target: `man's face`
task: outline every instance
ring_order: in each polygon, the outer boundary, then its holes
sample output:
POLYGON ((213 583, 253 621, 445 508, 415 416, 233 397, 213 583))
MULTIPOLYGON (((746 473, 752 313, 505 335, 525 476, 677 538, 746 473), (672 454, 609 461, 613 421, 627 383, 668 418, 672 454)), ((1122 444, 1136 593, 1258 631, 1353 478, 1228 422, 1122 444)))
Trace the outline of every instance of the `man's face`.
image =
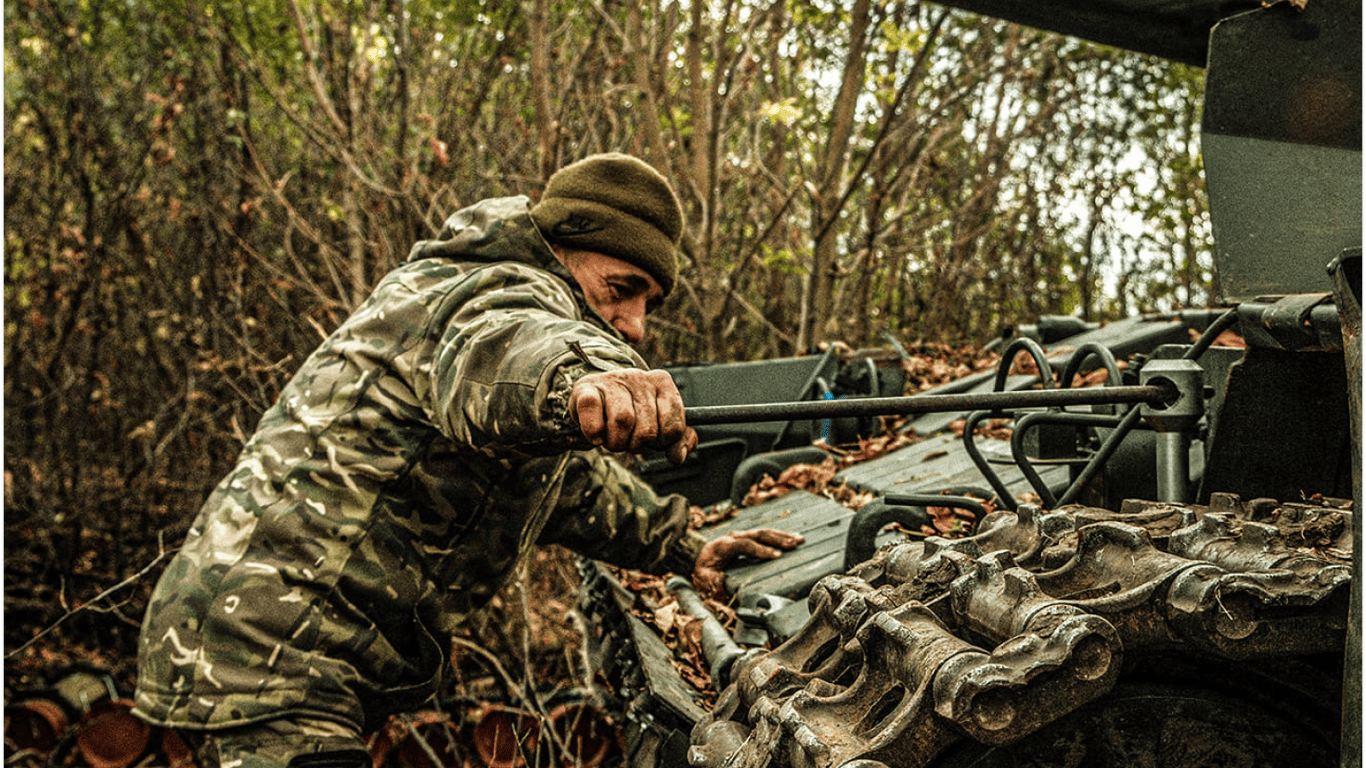
POLYGON ((594 252, 555 247, 555 253, 581 285, 589 305, 633 344, 643 340, 645 316, 658 306, 664 295, 658 281, 641 268, 611 256, 594 252))

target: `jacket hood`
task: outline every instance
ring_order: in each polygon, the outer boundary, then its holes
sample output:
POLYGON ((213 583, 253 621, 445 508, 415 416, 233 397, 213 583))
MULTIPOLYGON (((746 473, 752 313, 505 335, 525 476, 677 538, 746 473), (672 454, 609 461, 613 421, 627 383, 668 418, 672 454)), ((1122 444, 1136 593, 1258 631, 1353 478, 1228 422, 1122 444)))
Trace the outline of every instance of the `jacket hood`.
POLYGON ((529 214, 530 202, 528 196, 517 196, 486 199, 455 212, 446 219, 436 238, 417 242, 406 259, 407 263, 429 258, 441 258, 463 263, 486 264, 505 262, 516 262, 546 271, 564 281, 570 288, 585 318, 590 318, 605 331, 617 338, 621 338, 620 333, 588 305, 582 289, 577 280, 556 257, 529 214))
POLYGON ((499 262, 514 261, 545 269, 559 263, 529 216, 530 202, 526 196, 507 197, 486 199, 457 211, 447 218, 435 239, 419 241, 413 247, 408 257, 409 262, 427 258, 444 258, 467 262, 499 262))

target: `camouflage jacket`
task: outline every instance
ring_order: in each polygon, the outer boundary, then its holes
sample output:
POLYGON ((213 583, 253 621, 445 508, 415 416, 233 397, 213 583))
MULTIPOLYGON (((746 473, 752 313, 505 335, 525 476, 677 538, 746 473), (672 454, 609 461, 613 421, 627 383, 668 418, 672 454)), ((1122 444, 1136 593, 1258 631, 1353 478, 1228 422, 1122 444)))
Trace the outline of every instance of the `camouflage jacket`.
POLYGON ((386 276, 365 303, 309 357, 264 416, 233 470, 210 495, 152 597, 141 632, 137 712, 152 722, 181 727, 223 727, 301 713, 367 726, 393 711, 415 707, 435 691, 452 629, 490 599, 533 543, 559 543, 589 557, 656 572, 690 572, 702 539, 687 530, 686 502, 679 498, 658 499, 649 488, 582 438, 565 410, 571 382, 590 371, 645 365, 608 324, 587 306, 578 285, 553 255, 526 213, 525 197, 487 200, 450 217, 437 239, 416 244, 407 262, 386 276), (568 341, 577 341, 588 361, 571 352, 568 341))

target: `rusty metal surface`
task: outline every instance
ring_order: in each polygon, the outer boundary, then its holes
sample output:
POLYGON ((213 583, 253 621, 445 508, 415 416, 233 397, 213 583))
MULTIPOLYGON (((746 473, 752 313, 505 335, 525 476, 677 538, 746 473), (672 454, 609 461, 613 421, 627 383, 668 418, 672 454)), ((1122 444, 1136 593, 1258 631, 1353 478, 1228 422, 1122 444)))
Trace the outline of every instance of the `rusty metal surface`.
MULTIPOLYGON (((1352 522, 1348 504, 1286 503, 1216 494, 1210 506, 1132 501, 1119 511, 1074 506, 1047 513, 1032 505, 986 517, 975 536, 952 540, 935 538, 891 547, 848 574, 828 576, 817 583, 808 600, 811 619, 801 631, 770 652, 739 661, 713 712, 694 729, 691 764, 700 768, 832 767, 867 760, 904 767, 935 765, 939 756, 1019 744, 1064 718, 1099 723, 1127 706, 1111 696, 1125 667, 1176 648, 1187 659, 1205 656, 1220 663, 1263 662, 1341 652, 1346 629, 1352 522)), ((1268 741, 1276 755, 1305 748, 1316 737, 1302 734, 1268 741)), ((1188 707, 1178 695, 1159 704, 1175 722, 1188 707)), ((1275 765, 1255 753, 1249 765, 1275 765)), ((1215 706, 1199 696, 1194 708, 1215 706)))
MULTIPOLYGON (((1333 278, 1335 301, 1341 317, 1341 334, 1348 380, 1349 418, 1351 427, 1354 509, 1360 509, 1362 502, 1362 477, 1361 432, 1362 420, 1361 268, 1361 248, 1347 250, 1328 267, 1333 278)), ((1358 586, 1352 593, 1344 685, 1346 695, 1343 714, 1342 759, 1343 768, 1358 768, 1361 764, 1361 652, 1362 648, 1361 625, 1361 594, 1358 586)), ((1357 518, 1353 533, 1353 579, 1359 585, 1361 576, 1361 521, 1357 518)))

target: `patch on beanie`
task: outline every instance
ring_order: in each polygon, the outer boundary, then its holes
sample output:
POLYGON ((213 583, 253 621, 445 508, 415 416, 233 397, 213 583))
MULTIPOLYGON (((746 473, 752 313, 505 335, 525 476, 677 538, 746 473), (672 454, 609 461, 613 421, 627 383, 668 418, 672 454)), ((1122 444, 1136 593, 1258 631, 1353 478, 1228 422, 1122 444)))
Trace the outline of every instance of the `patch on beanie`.
POLYGON ((553 225, 550 234, 552 238, 578 236, 603 231, 607 228, 602 224, 578 213, 571 213, 569 216, 553 225))

